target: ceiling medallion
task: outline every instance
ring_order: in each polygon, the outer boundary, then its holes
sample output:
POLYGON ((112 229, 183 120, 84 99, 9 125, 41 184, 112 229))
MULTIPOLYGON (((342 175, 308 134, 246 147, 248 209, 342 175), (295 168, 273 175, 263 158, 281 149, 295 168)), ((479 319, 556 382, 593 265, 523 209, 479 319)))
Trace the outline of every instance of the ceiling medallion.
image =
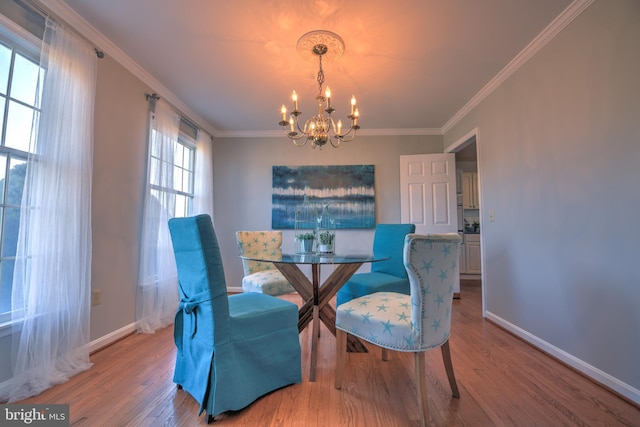
POLYGON ((328 142, 336 149, 342 141, 350 141, 354 139, 360 126, 358 125, 359 113, 356 103, 355 96, 352 96, 349 118, 351 122, 348 130, 343 131, 343 125, 340 119, 336 125, 331 115, 335 110, 331 105, 331 92, 329 87, 323 92, 323 87, 325 80, 322 66, 323 61, 330 62, 342 56, 345 46, 344 41, 335 33, 323 30, 316 30, 305 34, 297 41, 297 51, 305 60, 312 61, 318 60, 319 68, 317 79, 319 92, 315 98, 318 105, 318 114, 308 119, 301 128, 297 118, 303 113, 298 108, 298 96, 294 90, 292 96, 293 108, 287 121, 287 108, 283 104, 281 108, 282 119, 279 123, 285 133, 293 142, 297 146, 303 146, 310 140, 312 148, 321 148, 328 142))

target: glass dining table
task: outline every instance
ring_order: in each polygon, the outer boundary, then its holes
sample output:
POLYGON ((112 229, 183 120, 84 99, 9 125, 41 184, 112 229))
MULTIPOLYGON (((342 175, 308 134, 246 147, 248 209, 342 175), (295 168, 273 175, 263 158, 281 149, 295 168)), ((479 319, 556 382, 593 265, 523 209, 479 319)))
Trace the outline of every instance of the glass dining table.
MULTIPOLYGON (((309 381, 315 381, 316 375, 318 341, 320 322, 324 323, 328 330, 335 336, 336 332, 335 326, 336 312, 329 302, 339 290, 363 264, 384 261, 389 258, 367 254, 351 254, 347 255, 333 254, 282 254, 276 253, 253 256, 240 255, 242 259, 267 262, 272 262, 291 284, 302 298, 303 302, 299 309, 298 329, 301 333, 310 323, 312 324, 311 355, 309 381), (324 282, 320 283, 320 269, 321 265, 332 266, 333 270, 324 282), (299 267, 306 264, 311 266, 311 281, 299 267)), ((366 346, 354 336, 348 335, 347 351, 356 352, 367 352, 366 346)))

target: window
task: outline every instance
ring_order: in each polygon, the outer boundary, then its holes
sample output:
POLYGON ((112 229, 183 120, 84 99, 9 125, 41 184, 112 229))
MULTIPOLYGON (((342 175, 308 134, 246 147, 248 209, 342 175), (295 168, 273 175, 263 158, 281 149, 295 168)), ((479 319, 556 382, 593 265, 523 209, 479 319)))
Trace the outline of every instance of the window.
POLYGON ((11 306, 11 294, 20 216, 20 209, 30 143, 37 130, 38 118, 38 85, 42 78, 39 68, 37 54, 33 49, 29 49, 13 37, 8 38, 3 30, 0 34, 0 202, 0 324, 9 321, 11 306))
POLYGON ((171 170, 173 178, 173 183, 171 187, 163 187, 157 178, 161 175, 157 171, 164 165, 161 165, 161 157, 159 151, 158 140, 155 136, 155 130, 152 130, 152 144, 150 164, 151 170, 150 176, 151 192, 152 196, 157 200, 162 200, 159 193, 166 192, 175 195, 175 217, 182 217, 190 215, 193 209, 194 187, 195 143, 191 137, 181 132, 179 139, 174 143, 173 158, 173 163, 165 165, 166 170, 171 170))

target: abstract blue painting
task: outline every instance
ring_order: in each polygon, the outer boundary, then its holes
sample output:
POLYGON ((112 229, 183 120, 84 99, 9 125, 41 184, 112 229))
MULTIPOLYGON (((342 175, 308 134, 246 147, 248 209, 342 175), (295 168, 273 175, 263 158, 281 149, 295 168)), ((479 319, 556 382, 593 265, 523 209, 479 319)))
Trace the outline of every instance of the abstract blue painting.
POLYGON ((309 203, 315 206, 317 211, 321 212, 323 207, 327 205, 330 214, 335 221, 336 228, 343 229, 366 229, 375 227, 375 200, 374 165, 334 165, 330 166, 273 166, 272 192, 272 229, 295 229, 295 212, 303 204, 305 197, 309 203))

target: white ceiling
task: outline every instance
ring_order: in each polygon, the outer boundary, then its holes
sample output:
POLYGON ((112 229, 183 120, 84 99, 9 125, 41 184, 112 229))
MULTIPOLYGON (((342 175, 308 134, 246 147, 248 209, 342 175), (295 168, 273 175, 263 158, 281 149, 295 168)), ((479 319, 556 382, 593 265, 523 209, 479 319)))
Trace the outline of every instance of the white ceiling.
POLYGON ((205 121, 218 133, 230 136, 247 132, 266 133, 279 131, 280 107, 285 102, 289 108, 291 91, 297 90, 304 119, 315 112, 317 63, 308 63, 296 53, 296 41, 305 32, 321 29, 333 31, 340 35, 346 44, 345 54, 339 60, 323 65, 326 83, 331 87, 335 118, 345 119, 351 95, 357 96, 363 133, 390 132, 424 134, 440 132, 447 123, 571 4, 570 0, 230 0, 64 0, 64 2, 205 121))

